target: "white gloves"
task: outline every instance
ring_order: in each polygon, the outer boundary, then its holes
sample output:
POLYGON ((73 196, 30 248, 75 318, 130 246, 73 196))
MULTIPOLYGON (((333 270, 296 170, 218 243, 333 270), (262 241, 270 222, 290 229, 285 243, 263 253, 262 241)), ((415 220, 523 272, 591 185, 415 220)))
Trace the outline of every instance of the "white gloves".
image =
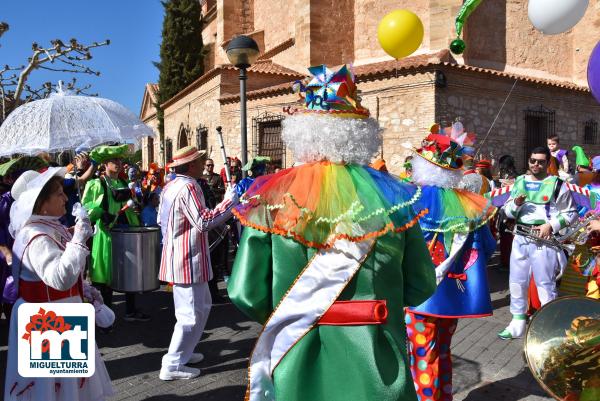
POLYGON ((224 195, 224 201, 227 200, 234 204, 237 204, 239 200, 238 197, 235 186, 234 186, 229 185, 224 195))
POLYGON ((94 232, 92 228, 88 213, 81 205, 80 203, 75 203, 73 206, 72 216, 76 217, 76 223, 74 229, 73 242, 80 244, 85 245, 88 239, 92 236, 94 232))
POLYGON ((72 214, 76 219, 75 221, 78 222, 81 220, 85 220, 90 221, 89 216, 86 209, 82 207, 82 205, 78 202, 73 205, 72 214))
POLYGON ((90 223, 89 219, 87 220, 81 220, 77 222, 74 228, 74 232, 72 242, 74 242, 85 246, 87 240, 95 233, 90 223))

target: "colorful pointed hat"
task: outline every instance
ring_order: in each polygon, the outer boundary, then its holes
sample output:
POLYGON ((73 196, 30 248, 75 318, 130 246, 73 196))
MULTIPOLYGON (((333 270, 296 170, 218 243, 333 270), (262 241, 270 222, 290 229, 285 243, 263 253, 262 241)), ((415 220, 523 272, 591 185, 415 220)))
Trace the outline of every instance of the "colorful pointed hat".
POLYGON ((283 109, 288 115, 282 123, 282 138, 287 147, 292 151, 295 160, 303 162, 328 161, 336 163, 353 163, 366 165, 378 154, 382 145, 382 131, 377 120, 370 117, 368 109, 362 106, 355 81, 355 77, 348 66, 343 66, 334 72, 324 65, 309 67, 310 77, 305 80, 295 82, 293 88, 299 95, 303 105, 296 107, 288 106, 283 109))
POLYGON ((338 71, 334 72, 324 65, 311 67, 307 68, 312 76, 307 84, 301 81, 296 81, 293 87, 294 91, 299 94, 304 101, 304 107, 297 109, 285 109, 290 113, 309 113, 329 115, 333 115, 341 117, 364 118, 369 117, 369 111, 361 106, 360 100, 355 82, 355 78, 350 69, 345 65, 341 67, 338 71))
POLYGON ((588 157, 586 155, 584 150, 581 146, 577 145, 572 147, 572 149, 576 156, 576 165, 579 166, 589 167, 590 165, 590 161, 588 157))

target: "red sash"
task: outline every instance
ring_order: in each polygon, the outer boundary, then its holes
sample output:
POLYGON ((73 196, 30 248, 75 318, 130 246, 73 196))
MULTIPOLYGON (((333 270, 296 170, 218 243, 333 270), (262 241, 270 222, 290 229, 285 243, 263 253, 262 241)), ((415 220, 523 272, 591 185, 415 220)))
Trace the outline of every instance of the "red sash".
POLYGON ((359 325, 386 324, 387 312, 386 300, 356 300, 352 301, 335 301, 318 322, 319 325, 359 325))

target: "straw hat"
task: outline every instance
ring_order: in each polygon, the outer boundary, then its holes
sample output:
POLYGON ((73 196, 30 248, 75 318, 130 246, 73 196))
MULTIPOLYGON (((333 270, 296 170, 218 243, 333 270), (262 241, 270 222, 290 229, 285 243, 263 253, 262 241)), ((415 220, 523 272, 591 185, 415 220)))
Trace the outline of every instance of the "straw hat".
POLYGON ((205 150, 200 151, 194 146, 186 146, 176 151, 173 157, 173 161, 168 164, 168 168, 170 168, 186 164, 191 162, 207 154, 205 150))

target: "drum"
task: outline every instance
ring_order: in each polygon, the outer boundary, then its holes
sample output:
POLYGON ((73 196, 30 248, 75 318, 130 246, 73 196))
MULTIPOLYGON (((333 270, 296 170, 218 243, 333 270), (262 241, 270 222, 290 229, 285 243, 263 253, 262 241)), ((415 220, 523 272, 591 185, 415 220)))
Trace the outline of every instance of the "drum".
POLYGON ((111 230, 112 244, 112 271, 111 288, 120 292, 142 292, 156 290, 160 285, 158 278, 161 254, 160 233, 160 227, 128 227, 126 228, 115 228, 111 230))

